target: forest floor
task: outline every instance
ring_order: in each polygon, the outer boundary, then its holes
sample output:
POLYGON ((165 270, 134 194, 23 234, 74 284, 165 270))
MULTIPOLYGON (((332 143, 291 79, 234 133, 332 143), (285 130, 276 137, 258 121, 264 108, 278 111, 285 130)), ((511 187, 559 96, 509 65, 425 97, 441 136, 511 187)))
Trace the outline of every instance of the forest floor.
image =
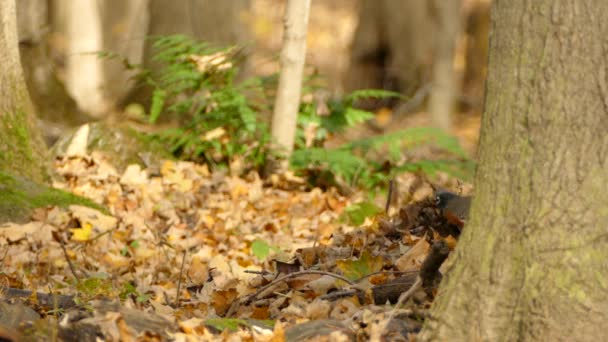
MULTIPOLYGON (((97 337, 107 340, 214 340, 298 341, 321 336, 329 340, 410 339, 421 329, 441 278, 439 267, 454 247, 459 233, 449 227, 434 205, 430 183, 423 175, 405 174, 399 177, 389 213, 363 201, 361 193, 345 197, 333 189, 310 188, 305 180, 288 173, 262 179, 254 172, 242 178, 189 162, 167 161, 149 170, 134 164, 121 171, 103 154, 95 152, 87 156, 58 158, 53 165, 58 176, 53 185, 93 200, 109 209, 109 215, 83 206, 40 208, 28 223, 0 225, 0 299, 0 338, 17 341, 26 339, 95 341, 97 337), (404 305, 393 308, 400 296, 404 305)), ((335 90, 347 65, 347 54, 356 19, 352 1, 343 1, 333 7, 329 0, 312 8, 310 63, 317 66, 335 90)), ((265 1, 257 1, 254 10, 267 16, 252 23, 260 52, 252 58, 256 70, 271 73, 280 38, 273 30, 281 20, 282 10, 265 1)), ((394 118, 382 133, 366 125, 333 138, 333 144, 409 127, 430 125, 428 113, 419 112, 394 118)), ((479 113, 459 113, 454 120, 454 133, 470 156, 475 155, 480 119, 479 113)), ((443 175, 434 180, 437 184, 470 193, 472 187, 443 175)))
MULTIPOLYGON (((303 180, 289 173, 262 180, 255 172, 240 178, 225 172, 210 172, 206 166, 187 162, 166 161, 155 169, 143 169, 135 164, 120 173, 103 154, 95 152, 89 156, 56 159, 55 169, 60 177, 53 186, 85 196, 108 207, 110 216, 84 206, 38 208, 30 222, 23 224, 6 223, 0 230, 0 297, 14 304, 4 304, 0 314, 13 320, 0 320, 0 335, 15 340, 37 336, 92 340, 97 336, 110 340, 140 339, 297 341, 314 335, 370 338, 376 336, 410 338, 419 330, 435 293, 440 275, 437 269, 455 244, 457 236, 450 235, 431 198, 432 189, 426 180, 412 173, 399 177, 399 199, 387 214, 365 203, 356 204, 358 195, 346 198, 333 189, 309 188, 303 180), (403 292, 408 292, 406 304, 395 311, 391 305, 403 292), (418 279, 421 266, 424 270, 424 287, 418 279), (18 325, 27 318, 34 323, 18 325)), ((442 184, 454 185, 454 181, 443 177, 442 184)))

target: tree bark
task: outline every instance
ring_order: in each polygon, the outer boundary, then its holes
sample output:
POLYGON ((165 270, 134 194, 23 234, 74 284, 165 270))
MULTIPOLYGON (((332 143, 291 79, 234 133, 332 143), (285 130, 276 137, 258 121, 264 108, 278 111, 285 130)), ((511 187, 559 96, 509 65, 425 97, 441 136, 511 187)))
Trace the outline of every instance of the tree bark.
POLYGON ((49 170, 46 160, 46 149, 36 125, 34 112, 25 82, 19 57, 16 18, 16 0, 2 0, 0 6, 0 138, 0 170, 32 179, 39 182, 48 181, 49 170))
POLYGON ((292 153, 295 137, 297 115, 300 101, 303 71, 305 61, 307 28, 310 5, 310 0, 288 0, 285 15, 283 45, 281 53, 281 70, 273 116, 272 127, 272 135, 288 156, 292 153))
POLYGON ((606 230, 608 219, 608 74, 608 39, 608 2, 601 0, 570 1, 566 0, 493 1, 489 65, 486 100, 480 140, 480 163, 476 178, 476 193, 471 210, 471 220, 465 228, 453 257, 453 264, 442 284, 431 314, 419 338, 424 341, 484 341, 489 340, 588 341, 604 339, 608 317, 608 240, 606 230))

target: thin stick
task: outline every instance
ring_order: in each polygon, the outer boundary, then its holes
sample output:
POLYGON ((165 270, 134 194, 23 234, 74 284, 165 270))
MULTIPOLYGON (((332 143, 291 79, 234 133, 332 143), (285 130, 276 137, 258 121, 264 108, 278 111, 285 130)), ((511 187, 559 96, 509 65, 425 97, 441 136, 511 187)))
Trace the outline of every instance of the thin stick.
POLYGON ((236 300, 231 306, 224 317, 230 317, 233 312, 234 312, 241 302, 245 303, 253 301, 254 299, 269 288, 279 283, 291 278, 297 277, 303 275, 314 274, 318 274, 330 276, 341 280, 352 286, 354 282, 340 275, 328 272, 323 271, 311 270, 305 270, 307 271, 302 271, 291 273, 276 279, 258 289, 256 292, 250 295, 244 300, 236 300))
POLYGON ((278 278, 267 284, 263 286, 250 296, 247 301, 250 301, 256 298, 259 294, 263 292, 267 289, 279 283, 291 278, 297 277, 303 275, 314 274, 318 274, 330 276, 341 280, 345 282, 350 285, 355 285, 352 281, 340 275, 324 271, 310 270, 301 271, 288 274, 282 277, 278 278))
POLYGON ((176 297, 175 306, 179 308, 180 292, 184 267, 186 256, 187 251, 185 250, 184 250, 181 264, 179 277, 178 282, 176 297))
MULTIPOLYGON (((388 318, 383 322, 382 328, 377 330, 378 334, 381 335, 385 331, 401 305, 407 301, 411 296, 416 291, 421 288, 422 284, 422 280, 420 276, 418 276, 414 284, 405 292, 400 296, 398 301, 393 308, 390 313, 388 318)), ((375 340, 379 340, 380 336, 376 336, 378 339, 375 340)), ((372 336, 372 340, 374 340, 373 338, 372 336)))
POLYGON ((394 179, 392 179, 389 181, 389 185, 387 197, 385 208, 385 213, 388 215, 394 190, 394 179))
POLYGON ((63 252, 64 256, 73 275, 77 282, 78 283, 82 282, 76 272, 75 268, 73 264, 69 258, 65 244, 62 238, 58 239, 58 243, 59 242, 63 252))

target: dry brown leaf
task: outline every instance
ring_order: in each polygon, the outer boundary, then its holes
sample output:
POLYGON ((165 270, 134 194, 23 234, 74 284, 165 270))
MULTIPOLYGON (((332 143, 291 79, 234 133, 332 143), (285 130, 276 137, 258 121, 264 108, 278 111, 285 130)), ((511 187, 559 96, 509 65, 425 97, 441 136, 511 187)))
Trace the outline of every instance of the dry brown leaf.
POLYGON ((395 262, 397 269, 402 272, 415 271, 419 270, 421 266, 429 251, 430 245, 425 239, 420 239, 417 243, 395 262))

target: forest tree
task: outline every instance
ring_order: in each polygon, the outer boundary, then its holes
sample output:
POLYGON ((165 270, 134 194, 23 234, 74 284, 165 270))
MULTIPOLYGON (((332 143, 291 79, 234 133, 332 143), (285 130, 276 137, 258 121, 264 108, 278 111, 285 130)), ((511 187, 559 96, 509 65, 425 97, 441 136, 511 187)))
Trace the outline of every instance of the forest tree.
POLYGON ((492 9, 489 66, 485 107, 482 123, 475 195, 471 210, 471 221, 467 223, 427 323, 419 337, 427 341, 515 340, 521 341, 602 340, 608 320, 608 237, 605 230, 608 219, 608 81, 606 52, 608 47, 608 2, 600 0, 572 1, 563 0, 511 1, 496 0, 492 9))

